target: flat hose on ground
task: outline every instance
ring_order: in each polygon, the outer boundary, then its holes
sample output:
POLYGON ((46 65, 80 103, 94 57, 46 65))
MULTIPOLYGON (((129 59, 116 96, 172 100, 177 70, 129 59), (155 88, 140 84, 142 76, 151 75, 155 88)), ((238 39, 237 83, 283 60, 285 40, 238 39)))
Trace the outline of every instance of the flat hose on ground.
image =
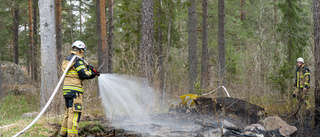
POLYGON ((206 96, 215 92, 217 89, 222 88, 223 88, 229 98, 230 98, 230 96, 226 88, 223 86, 223 85, 218 87, 212 91, 208 93, 203 94, 200 96, 206 96))
POLYGON ((72 59, 71 59, 64 72, 59 81, 59 82, 56 87, 54 91, 49 100, 45 106, 35 119, 26 127, 21 131, 13 136, 13 137, 17 137, 21 134, 23 133, 31 127, 43 114, 48 107, 51 102, 53 99, 55 95, 59 89, 60 85, 61 87, 62 82, 64 79, 66 74, 71 66, 71 65, 77 57, 80 58, 79 56, 75 55, 74 55, 72 59))

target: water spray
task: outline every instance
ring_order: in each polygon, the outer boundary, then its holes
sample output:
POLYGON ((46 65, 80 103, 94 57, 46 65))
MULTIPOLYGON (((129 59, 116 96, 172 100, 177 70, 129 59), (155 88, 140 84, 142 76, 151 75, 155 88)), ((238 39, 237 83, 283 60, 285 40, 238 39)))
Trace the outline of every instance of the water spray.
POLYGON ((99 86, 99 91, 102 105, 105 107, 105 116, 111 119, 111 124, 116 127, 120 127, 126 130, 139 132, 140 133, 151 132, 151 130, 147 128, 140 127, 134 125, 139 125, 150 124, 152 121, 151 114, 154 110, 155 106, 155 93, 153 89, 145 78, 140 77, 123 75, 115 74, 103 74, 98 78, 99 86))

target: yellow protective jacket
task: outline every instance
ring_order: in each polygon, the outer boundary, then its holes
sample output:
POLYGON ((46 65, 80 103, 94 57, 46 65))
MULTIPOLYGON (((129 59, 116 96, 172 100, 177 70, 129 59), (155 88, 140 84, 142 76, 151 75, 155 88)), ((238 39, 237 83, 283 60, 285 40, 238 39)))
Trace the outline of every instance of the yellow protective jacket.
POLYGON ((304 87, 308 89, 310 88, 310 70, 303 64, 301 67, 297 68, 296 73, 295 82, 294 86, 298 88, 304 88, 304 87))
MULTIPOLYGON (((91 79, 95 77, 95 75, 92 75, 92 71, 87 68, 83 61, 78 58, 76 58, 72 65, 69 69, 65 77, 63 88, 63 94, 65 95, 69 92, 74 91, 82 93, 83 91, 83 86, 82 81, 85 79, 91 79)), ((71 51, 71 55, 66 58, 62 63, 62 70, 64 71, 66 68, 69 62, 72 58, 73 56, 77 54, 77 52, 73 51, 71 51)))

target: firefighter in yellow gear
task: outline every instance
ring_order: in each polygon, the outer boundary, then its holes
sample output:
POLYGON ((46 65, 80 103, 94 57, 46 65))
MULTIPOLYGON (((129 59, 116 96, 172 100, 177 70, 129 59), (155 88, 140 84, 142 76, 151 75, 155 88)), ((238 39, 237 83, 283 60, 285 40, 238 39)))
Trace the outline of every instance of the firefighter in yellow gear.
POLYGON ((295 90, 293 94, 294 99, 296 96, 300 97, 304 100, 306 105, 307 105, 307 109, 309 109, 311 107, 308 100, 309 100, 308 93, 310 89, 310 70, 306 67, 304 63, 304 59, 300 57, 297 60, 297 68, 296 73, 295 82, 294 86, 295 90))
MULTIPOLYGON (((82 108, 82 104, 83 86, 82 82, 86 79, 91 79, 95 78, 98 74, 93 72, 93 67, 92 65, 86 66, 82 60, 83 59, 77 58, 76 58, 72 65, 69 69, 65 77, 63 88, 63 94, 65 101, 66 107, 66 111, 63 120, 61 128, 60 136, 65 137, 77 137, 78 135, 78 124, 81 116, 82 108)), ((84 57, 84 52, 86 51, 86 47, 84 43, 80 41, 75 41, 72 46, 72 48, 71 55, 69 56, 63 61, 62 66, 62 70, 64 71, 72 57, 76 55, 82 58, 84 57)))

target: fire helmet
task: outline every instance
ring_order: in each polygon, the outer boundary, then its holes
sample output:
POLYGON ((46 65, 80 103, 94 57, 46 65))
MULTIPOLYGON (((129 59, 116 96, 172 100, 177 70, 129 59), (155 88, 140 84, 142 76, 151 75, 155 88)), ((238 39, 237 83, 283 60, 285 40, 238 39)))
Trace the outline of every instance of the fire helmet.
POLYGON ((82 41, 78 40, 76 41, 72 44, 72 48, 75 47, 77 47, 79 49, 84 49, 82 50, 86 51, 86 47, 84 43, 82 41))
POLYGON ((297 60, 297 62, 300 62, 304 63, 304 59, 301 57, 300 56, 297 60))

